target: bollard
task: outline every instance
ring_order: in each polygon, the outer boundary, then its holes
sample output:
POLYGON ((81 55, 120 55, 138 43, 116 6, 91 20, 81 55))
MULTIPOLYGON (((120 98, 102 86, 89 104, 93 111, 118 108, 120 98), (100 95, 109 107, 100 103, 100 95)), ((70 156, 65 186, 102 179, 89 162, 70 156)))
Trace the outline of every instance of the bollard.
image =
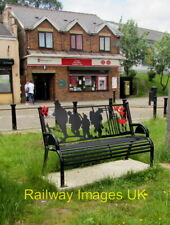
POLYGON ((77 113, 77 101, 72 102, 73 104, 73 113, 77 113))
POLYGON ((165 117, 167 113, 167 107, 168 97, 164 97, 164 113, 163 111, 164 117, 165 117))
POLYGON ((149 94, 149 98, 148 105, 151 105, 152 97, 152 91, 150 91, 149 94))
POLYGON ((155 95, 153 98, 153 115, 154 119, 156 119, 157 113, 157 97, 155 95))
POLYGON ((113 110, 112 105, 112 98, 109 98, 109 119, 113 118, 112 117, 113 110))
POLYGON ((17 104, 11 104, 11 108, 12 118, 12 128, 13 130, 17 130, 17 126, 16 115, 16 107, 15 109, 16 105, 17 104))
POLYGON ((112 107, 112 98, 109 98, 109 107, 112 107))
POLYGON ((127 102, 127 99, 122 99, 123 104, 124 106, 127 102))
POLYGON ((113 91, 113 103, 117 102, 116 101, 116 91, 113 91))

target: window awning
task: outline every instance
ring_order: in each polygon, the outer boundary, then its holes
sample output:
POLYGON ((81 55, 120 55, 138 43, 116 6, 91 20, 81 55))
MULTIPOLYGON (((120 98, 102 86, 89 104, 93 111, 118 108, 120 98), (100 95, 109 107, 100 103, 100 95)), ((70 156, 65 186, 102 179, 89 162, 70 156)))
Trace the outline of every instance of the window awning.
POLYGON ((71 70, 77 71, 81 71, 79 70, 84 71, 95 71, 99 72, 104 71, 108 71, 112 68, 110 67, 85 67, 75 66, 71 66, 67 68, 69 68, 69 70, 73 71, 71 70))

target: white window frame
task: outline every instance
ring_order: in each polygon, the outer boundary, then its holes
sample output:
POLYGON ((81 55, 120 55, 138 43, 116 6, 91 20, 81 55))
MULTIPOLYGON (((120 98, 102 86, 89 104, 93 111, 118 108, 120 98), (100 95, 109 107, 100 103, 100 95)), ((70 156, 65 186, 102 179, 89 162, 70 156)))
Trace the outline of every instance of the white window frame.
POLYGON ((42 48, 51 48, 49 49, 53 48, 53 33, 51 32, 43 32, 39 31, 38 36, 39 34, 38 38, 39 36, 39 47, 42 48))
POLYGON ((111 38, 108 36, 100 36, 99 39, 99 47, 100 51, 105 51, 110 52, 111 50, 111 38))

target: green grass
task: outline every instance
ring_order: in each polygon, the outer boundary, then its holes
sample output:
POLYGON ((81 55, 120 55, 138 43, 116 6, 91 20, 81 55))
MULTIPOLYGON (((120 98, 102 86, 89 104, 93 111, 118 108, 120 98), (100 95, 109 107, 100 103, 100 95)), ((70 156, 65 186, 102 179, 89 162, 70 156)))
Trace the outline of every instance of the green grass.
MULTIPOLYGON (((160 96, 167 96, 168 92, 168 88, 165 89, 165 91, 163 91, 161 86, 160 83, 160 75, 157 74, 155 78, 151 81, 148 81, 148 75, 145 73, 138 73, 134 79, 134 89, 135 94, 133 94, 137 97, 144 97, 149 95, 149 92, 152 86, 156 86, 157 88, 157 95, 160 96)), ((167 75, 164 75, 164 83, 166 80, 167 75)))
POLYGON ((73 191, 74 196, 70 203, 69 202, 56 200, 43 202, 34 201, 31 209, 27 209, 27 213, 22 221, 24 225, 28 224, 31 225, 39 225, 43 224, 48 225, 83 225, 81 224, 90 225, 117 225, 122 224, 136 225, 140 224, 149 225, 167 225, 170 223, 169 210, 170 191, 169 183, 170 175, 169 171, 156 166, 155 168, 136 174, 130 173, 126 176, 116 179, 105 179, 104 181, 98 182, 80 189, 81 192, 89 192, 94 196, 97 191, 99 194, 99 198, 90 198, 87 200, 79 200, 77 196, 78 190, 71 190, 69 192, 73 191), (141 197, 132 200, 136 191, 144 191, 149 195, 145 198, 141 197), (118 192, 124 197, 120 200, 109 199, 108 194, 114 192, 116 196, 118 192), (128 193, 128 189, 131 195, 129 199, 128 193))
MULTIPOLYGON (((20 134, 0 135, 0 225, 16 225, 20 224, 25 225, 78 225, 114 225, 123 224, 136 225, 140 224, 149 225, 166 225, 170 224, 170 218, 168 210, 170 197, 170 184, 169 186, 170 175, 169 171, 158 166, 158 162, 170 162, 170 153, 166 150, 164 142, 166 123, 165 119, 157 119, 144 123, 150 129, 150 135, 155 145, 155 168, 136 174, 130 173, 126 176, 118 179, 107 179, 82 188, 80 192, 98 192, 100 197, 98 199, 78 200, 77 195, 77 190, 70 190, 69 193, 73 191, 73 198, 70 204, 65 201, 53 200, 38 201, 29 199, 25 200, 24 195, 25 189, 32 189, 36 192, 41 192, 44 190, 51 192, 57 192, 55 187, 42 178, 41 173, 43 157, 43 147, 41 134, 20 134), (127 195, 128 189, 132 192, 135 190, 141 190, 145 189, 149 195, 146 199, 132 200, 128 199, 127 195), (109 200, 106 196, 109 192, 122 193, 123 198, 120 200, 109 200)), ((55 171, 58 167, 57 155, 50 151, 47 171, 55 171)), ((149 153, 134 156, 135 158, 144 162, 149 162, 149 153)))

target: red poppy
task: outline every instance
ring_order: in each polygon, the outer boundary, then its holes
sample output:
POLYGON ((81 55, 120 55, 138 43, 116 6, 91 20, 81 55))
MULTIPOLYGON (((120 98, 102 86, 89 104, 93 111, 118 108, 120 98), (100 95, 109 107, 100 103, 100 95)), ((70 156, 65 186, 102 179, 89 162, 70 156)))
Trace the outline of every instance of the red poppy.
POLYGON ((125 107, 121 106, 115 106, 113 109, 116 111, 121 112, 125 111, 125 107))
POLYGON ((123 116, 124 114, 125 116, 125 112, 121 111, 118 113, 123 116))
POLYGON ((48 107, 44 106, 42 107, 41 108, 41 114, 46 117, 48 116, 48 107))
POLYGON ((113 110, 118 111, 119 107, 120 106, 117 106, 113 107, 113 110))
POLYGON ((124 111, 125 109, 125 107, 119 107, 119 111, 124 111))
POLYGON ((118 119, 118 122, 121 124, 123 124, 127 123, 127 120, 124 118, 120 119, 118 119))

